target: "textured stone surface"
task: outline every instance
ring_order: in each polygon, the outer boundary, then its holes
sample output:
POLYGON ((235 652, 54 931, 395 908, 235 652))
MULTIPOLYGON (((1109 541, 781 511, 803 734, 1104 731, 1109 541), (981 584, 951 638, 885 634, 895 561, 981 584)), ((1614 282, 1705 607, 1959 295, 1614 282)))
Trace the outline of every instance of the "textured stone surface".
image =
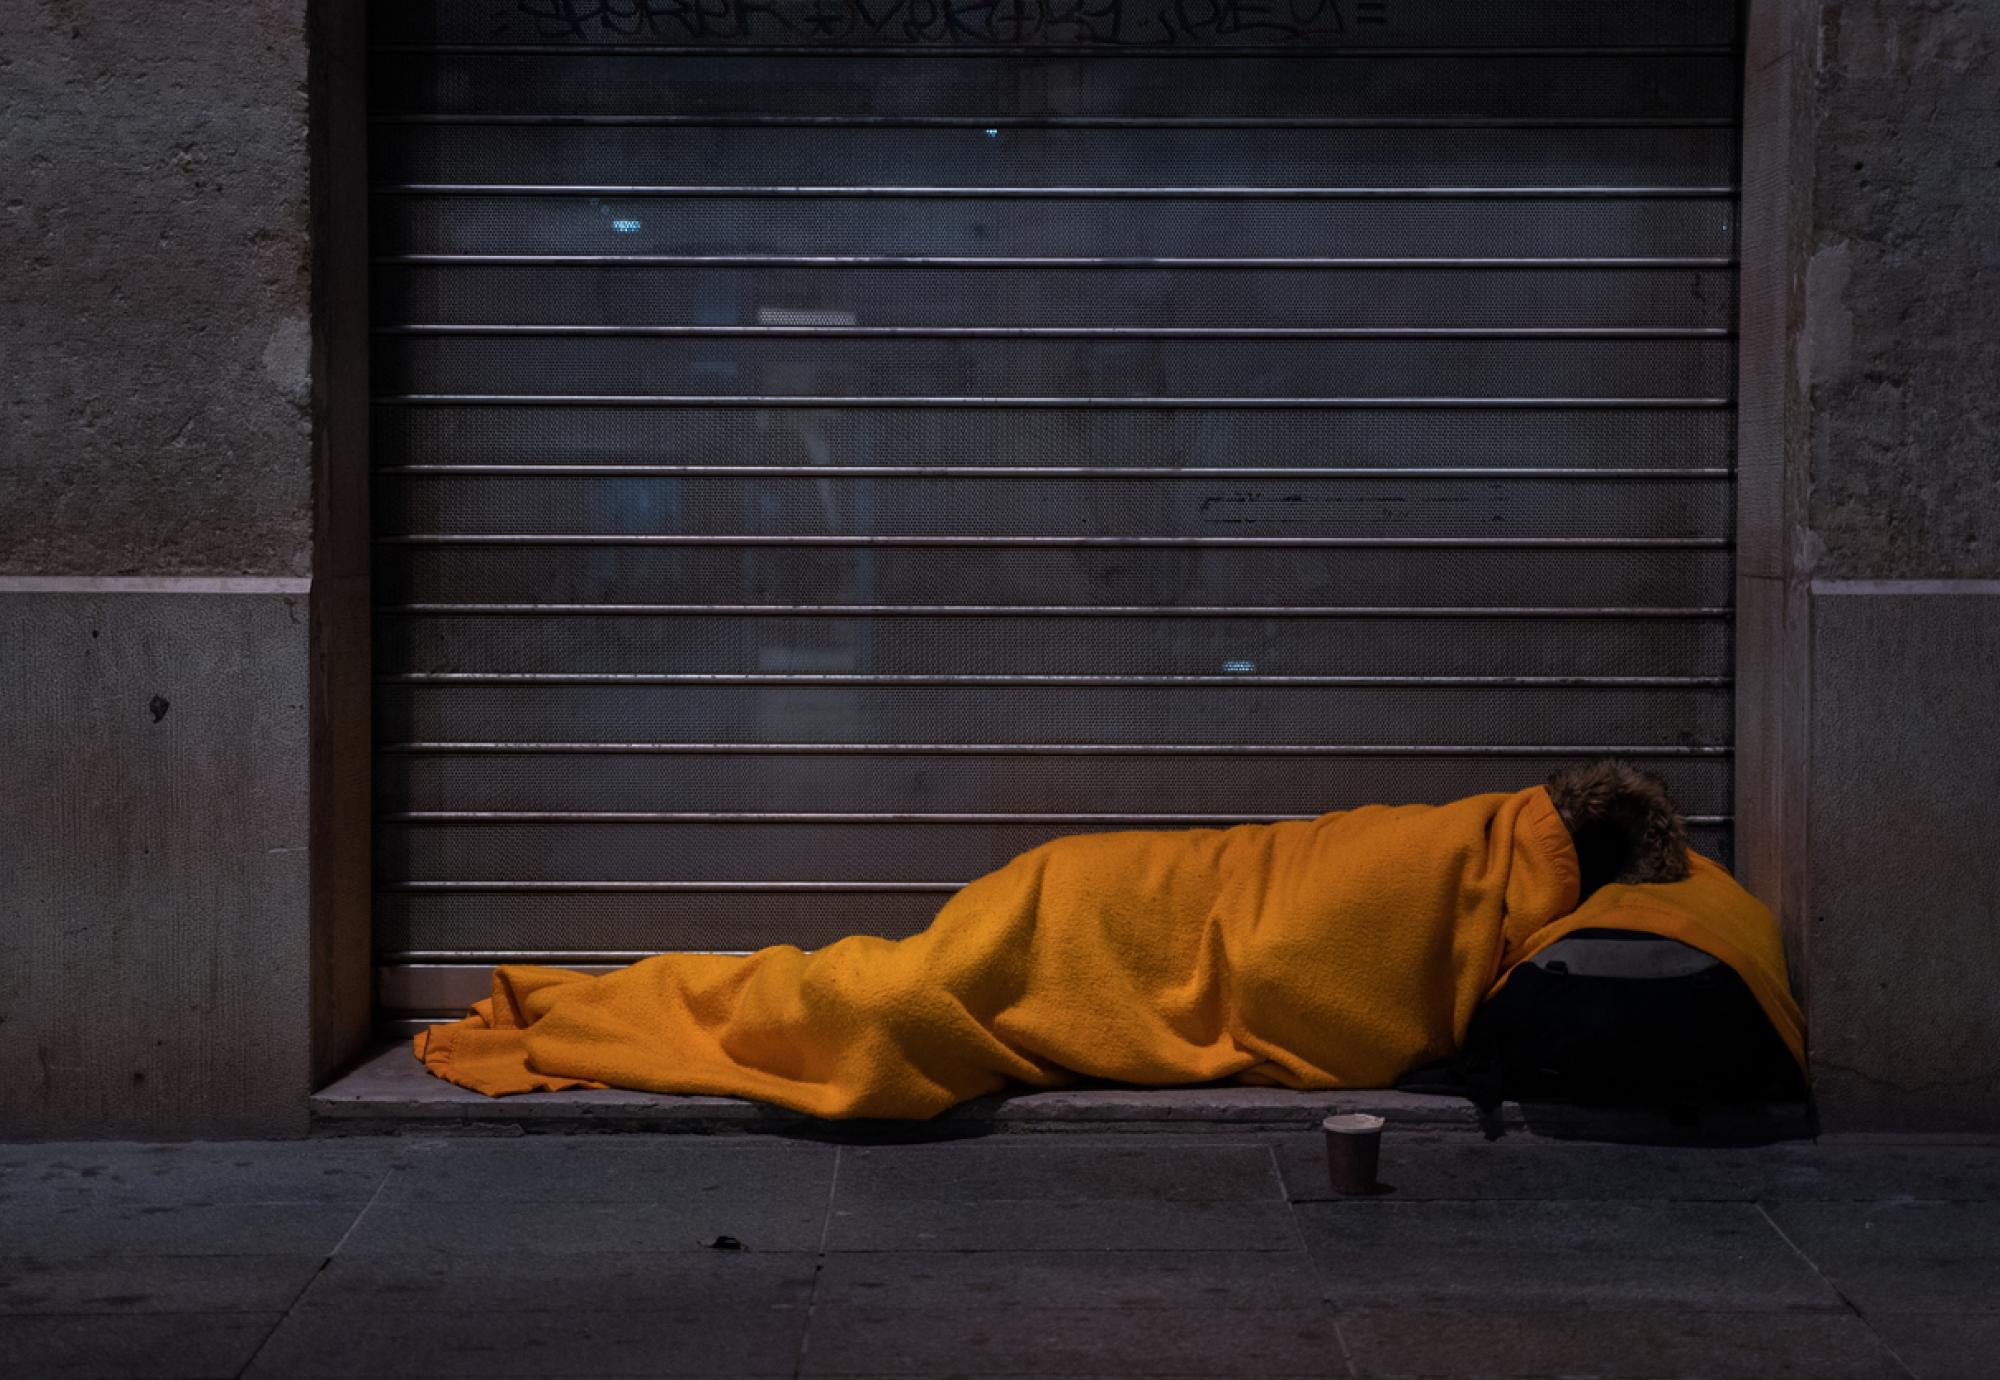
POLYGON ((1848 0, 1822 6, 1817 43, 1818 118, 1813 191, 1814 244, 1805 272, 1799 367, 1813 405, 1811 526, 1818 551, 1810 572, 1820 577, 1963 578, 2000 576, 2000 469, 1992 461, 2000 442, 2000 331, 2000 243, 1992 231, 2000 200, 2000 9, 1985 0, 1848 0))
POLYGON ((292 1306, 326 1262, 323 1253, 224 1255, 123 1255, 102 1251, 83 1258, 0 1258, 0 1314, 71 1315, 157 1313, 279 1313, 292 1306))
POLYGON ((1253 1251, 1295 1249, 1298 1243, 1290 1212, 1282 1202, 1061 1200, 1033 1198, 968 1201, 861 1201, 835 1207, 827 1238, 828 1249, 843 1251, 1065 1250, 1076 1249, 1159 1251, 1253 1251))
POLYGON ((220 1314, 163 1314, 102 1317, 0 1316, 0 1373, 26 1377, 115 1377, 119 1380, 222 1380, 239 1375, 281 1318, 282 1314, 228 1313, 220 1314))
POLYGON ((1848 1315, 1827 1311, 1802 1314, 1741 1314, 1643 1310, 1407 1308, 1372 1307, 1341 1312, 1342 1331, 1362 1376, 1590 1376, 1597 1380, 1651 1380, 1663 1376, 1697 1376, 1707 1380, 1909 1380, 1863 1323, 1848 1315))
POLYGON ((0 348, 9 382, 0 417, 0 572, 45 574, 208 573, 306 575, 311 537, 305 0, 106 7, 23 0, 0 8, 0 262, 0 348))
POLYGON ((842 1157, 841 1194, 847 1202, 877 1202, 949 1200, 976 1201, 1000 1197, 1052 1200, 1093 1199, 1277 1202, 1285 1196, 1271 1155, 1261 1146, 1186 1144, 1161 1153, 1142 1142, 1122 1146, 1066 1143, 1042 1147, 1012 1137, 990 1144, 852 1148, 842 1157))
MULTIPOLYGON (((0 1146, 0 1372, 9 1376, 400 1375, 1213 1375, 1845 1378, 1991 1376, 2000 1181, 1990 1169, 1996 1142, 1939 1144, 1906 1137, 1713 1150, 1558 1144, 1422 1132, 1428 1183, 1461 1196, 1329 1203, 1238 1198, 1286 1135, 1255 1129, 1180 1137, 1105 1134, 930 1145, 804 1146, 776 1139, 633 1135, 493 1140, 446 1136, 166 1147, 88 1143, 0 1146), (1217 1248, 1224 1230, 1193 1239, 1182 1228, 1266 1219, 1281 1227, 1254 1249, 1217 1248), (944 1228, 913 1250, 837 1224, 867 1220, 944 1228), (725 1221, 744 1249, 703 1249, 680 1232, 725 1221), (1184 1201, 1190 1168, 1214 1171, 1222 1198, 1184 1201), (1761 1204, 1709 1200, 1754 1178, 1763 1184, 1761 1204), (950 1192, 978 1192, 989 1216, 958 1214, 950 1192), (426 1206, 427 1189, 459 1200, 426 1206), (1024 1230, 989 1229, 1004 1214, 1024 1230)), ((1408 1141, 1387 1160, 1413 1164, 1408 1141)))
POLYGON ((2000 596, 1839 594, 1814 601, 1815 785, 1812 844, 1815 866, 1811 937, 1812 1051, 1822 1115, 1830 1127, 2000 1128, 2000 888, 1991 841, 2000 834, 2000 775, 1991 746, 2000 715, 2000 596))
POLYGON ((2000 1126, 2000 1083, 1991 1012, 1995 879, 1993 861, 1949 842, 1990 830, 1992 771, 1978 789, 1967 781, 1990 756, 1990 662, 1966 657, 1965 603, 1949 594, 1935 610, 1898 602, 1924 635, 1860 629, 1853 607, 1818 596, 1824 582, 1991 580, 2000 570, 1999 443, 2000 243, 1991 232, 2000 200, 2000 8, 1981 0, 1751 0, 1745 97, 1737 799, 1740 875, 1778 911, 1808 1018, 1816 1093, 1831 1126, 2000 1126))
POLYGON ((556 1269, 542 1251, 445 1253, 428 1241, 407 1252, 338 1253, 327 1261, 298 1302, 301 1309, 348 1313, 522 1313, 642 1312, 667 1306, 687 1313, 729 1308, 803 1309, 813 1294, 817 1258, 812 1252, 734 1251, 615 1251, 563 1254, 556 1269))
POLYGON ((1390 1198, 1296 1205, 1297 1217, 1333 1301, 1349 1305, 1409 1304, 1429 1307, 1683 1309, 1705 1312, 1839 1309, 1841 1300, 1773 1230, 1755 1205, 1737 1203, 1634 1201, 1403 1202, 1390 1198))
POLYGON ((592 1138, 546 1137, 524 1143, 476 1142, 430 1153, 413 1151, 401 1157, 379 1192, 382 1203, 457 1203, 483 1201, 590 1203, 659 1201, 666 1194, 726 1197, 760 1190, 812 1204, 823 1201, 832 1181, 834 1147, 769 1140, 678 1138, 663 1142, 648 1137, 592 1138))
POLYGON ((1323 1305, 1278 1310, 1208 1309, 1149 1310, 1068 1308, 1025 1310, 996 1308, 961 1310, 942 1317, 923 1311, 833 1305, 815 1310, 802 1376, 851 1376, 1098 1375, 1267 1376, 1285 1374, 1335 1375, 1342 1371, 1340 1340, 1332 1310, 1323 1305))
POLYGON ((307 1074, 306 633, 302 599, 280 595, 0 594, 0 743, 6 744, 9 788, 0 792, 0 1060, 0 1127, 13 1134, 142 1135, 294 1133, 304 1128, 307 1074))
POLYGON ((256 1380, 293 1380, 306 1377, 435 1377, 568 1376, 791 1376, 805 1319, 804 1312, 735 1307, 702 1313, 661 1311, 496 1314, 488 1312, 435 1315, 400 1313, 357 1316, 320 1310, 295 1312, 281 1324, 244 1374, 256 1380))
POLYGON ((343 1248, 354 1255, 427 1249, 475 1254, 498 1236, 529 1243, 544 1255, 701 1250, 720 1236, 732 1236, 753 1251, 808 1251, 820 1245, 826 1194, 791 1191, 784 1185, 772 1185, 755 1195, 687 1193, 663 1178, 656 1200, 617 1203, 485 1200, 481 1202, 401 1203, 373 1208, 355 1225, 343 1248))
POLYGON ((2000 1356, 2000 1313, 1968 1316, 1910 1315, 1876 1315, 1870 1322, 1917 1380, 1992 1380, 1995 1356, 2000 1356))
POLYGON ((1772 1219, 1797 1247, 1811 1257, 1841 1294, 1864 1312, 2000 1314, 2000 1202, 1915 1202, 1900 1200, 1871 1203, 1786 1203, 1772 1209, 1772 1219))
MULTIPOLYGON (((699 1133, 777 1131, 823 1139, 952 1139, 998 1132, 1070 1134, 1110 1128, 1202 1133, 1269 1127, 1293 1129, 1315 1126, 1327 1115, 1352 1111, 1375 1111, 1402 1122, 1471 1133, 1478 1128, 1474 1108, 1462 1097, 1384 1091, 1318 1092, 1226 1085, 1162 1089, 1103 1087, 1020 1093, 973 1099, 929 1122, 819 1121, 775 1106, 736 1098, 639 1093, 619 1090, 521 1094, 496 1100, 435 1078, 413 1057, 409 1044, 400 1041, 380 1049, 311 1098, 312 1116, 325 1129, 374 1132, 417 1120, 473 1132, 491 1126, 533 1126, 538 1129, 671 1130, 699 1133)), ((1505 1124, 1518 1127, 1524 1119, 1521 1109, 1509 1103, 1502 1111, 1505 1124)))
MULTIPOLYGON (((1555 1143, 1524 1136, 1509 1136, 1468 1153, 1462 1137, 1414 1134, 1399 1127, 1385 1132, 1378 1174, 1400 1201, 1447 1200, 1604 1200, 1666 1196, 1685 1201, 1752 1201, 1758 1196, 1770 1172, 1768 1162, 1775 1149, 1731 1149, 1555 1143)), ((1295 1202, 1335 1200, 1323 1136, 1316 1131, 1277 1138, 1275 1148, 1289 1196, 1295 1202)))
POLYGON ((359 1211, 354 1205, 277 1203, 219 1204, 186 1201, 172 1204, 92 1203, 35 1204, 11 1207, 0 1220, 0 1256, 52 1260, 88 1258, 105 1254, 215 1256, 270 1253, 274 1242, 285 1242, 288 1253, 330 1253, 359 1211))
POLYGON ((1184 1307, 1315 1310, 1323 1291, 1303 1251, 1191 1251, 1011 1250, 1002 1252, 861 1252, 830 1255, 819 1277, 815 1299, 828 1304, 880 1306, 884 1303, 945 1315, 976 1307, 1168 1309, 1184 1307))
POLYGON ((207 1203, 366 1203, 383 1189, 391 1158, 381 1142, 332 1140, 299 1147, 283 1143, 237 1145, 225 1159, 198 1145, 151 1145, 105 1142, 76 1146, 71 1153, 52 1155, 38 1146, 0 1146, 0 1207, 83 1201, 148 1205, 192 1201, 207 1203))

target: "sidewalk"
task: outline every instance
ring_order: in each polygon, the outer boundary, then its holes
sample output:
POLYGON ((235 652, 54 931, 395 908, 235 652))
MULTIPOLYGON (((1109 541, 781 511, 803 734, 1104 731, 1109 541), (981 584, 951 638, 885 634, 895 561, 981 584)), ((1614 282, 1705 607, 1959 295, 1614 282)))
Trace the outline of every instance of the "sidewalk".
POLYGON ((927 1143, 863 1144, 758 1135, 411 1136, 193 1145, 0 1145, 0 1376, 15 1377, 1118 1375, 1251 1376, 1980 1377, 2000 1375, 2000 1147, 1990 1144, 1838 1139, 1739 1149, 1653 1148, 1391 1126, 1381 1174, 1394 1191, 1363 1200, 1331 1197, 1318 1133, 1292 1125, 1191 1134, 993 1134, 927 1143))

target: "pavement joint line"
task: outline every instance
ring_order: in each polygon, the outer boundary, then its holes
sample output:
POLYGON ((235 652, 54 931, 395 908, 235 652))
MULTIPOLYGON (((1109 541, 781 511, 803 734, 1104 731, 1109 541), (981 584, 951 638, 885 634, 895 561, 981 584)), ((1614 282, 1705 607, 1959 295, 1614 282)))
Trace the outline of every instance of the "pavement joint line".
POLYGON ((322 1259, 320 1266, 306 1279, 244 1363, 235 1373, 239 1380, 253 1369, 274 1336, 290 1317, 314 1282, 323 1274, 341 1247, 353 1233, 364 1216, 376 1205, 395 1171, 395 1166, 392 1160, 385 1164, 373 1193, 357 1212, 340 1239, 322 1259))
POLYGON ((1315 1282, 1322 1285, 1322 1301, 1326 1307, 1346 1371, 1351 1380, 1358 1380, 1360 1371, 1341 1324, 1339 1305, 1326 1296, 1325 1283, 1319 1272, 1318 1263, 1304 1237, 1290 1189, 1285 1179, 1275 1144, 1267 1142, 1264 1147, 1270 1160, 1272 1171, 1277 1178, 1280 1195, 1287 1207, 1287 1217, 1300 1250, 1315 1282))
POLYGON ((1831 1280, 1820 1267, 1783 1229, 1771 1214, 1763 1201, 1753 1204, 1770 1228, 1841 1302, 1873 1339, 1900 1372, 1911 1380, 1917 1380, 1916 1373, 1872 1325, 1865 1314, 1846 1293, 1831 1280))
POLYGON ((829 1187, 823 1215, 822 1234, 816 1258, 812 1286, 807 1299, 793 1371, 793 1380, 798 1380, 802 1376, 810 1341, 812 1323, 820 1282, 826 1263, 839 1174, 844 1146, 835 1143, 833 1163, 829 1178, 829 1187))

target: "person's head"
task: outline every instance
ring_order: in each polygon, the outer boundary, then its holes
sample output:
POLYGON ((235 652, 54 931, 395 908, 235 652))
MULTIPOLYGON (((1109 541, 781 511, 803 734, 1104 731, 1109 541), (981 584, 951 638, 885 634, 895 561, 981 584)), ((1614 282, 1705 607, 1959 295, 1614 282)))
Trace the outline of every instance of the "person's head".
POLYGON ((1577 851, 1581 872, 1581 894, 1585 896, 1607 883, 1679 882, 1689 875, 1688 841, 1684 821, 1659 778, 1609 758, 1556 771, 1545 784, 1577 851))

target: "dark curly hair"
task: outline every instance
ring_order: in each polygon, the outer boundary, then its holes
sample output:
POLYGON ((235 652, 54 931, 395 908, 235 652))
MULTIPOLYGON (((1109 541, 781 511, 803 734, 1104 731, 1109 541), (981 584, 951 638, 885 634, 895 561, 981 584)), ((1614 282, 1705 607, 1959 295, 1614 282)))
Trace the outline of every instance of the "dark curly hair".
POLYGON ((1579 856, 1583 896, 1608 883, 1673 882, 1690 874, 1689 847, 1684 821, 1658 777, 1609 758, 1555 771, 1545 783, 1579 856))

